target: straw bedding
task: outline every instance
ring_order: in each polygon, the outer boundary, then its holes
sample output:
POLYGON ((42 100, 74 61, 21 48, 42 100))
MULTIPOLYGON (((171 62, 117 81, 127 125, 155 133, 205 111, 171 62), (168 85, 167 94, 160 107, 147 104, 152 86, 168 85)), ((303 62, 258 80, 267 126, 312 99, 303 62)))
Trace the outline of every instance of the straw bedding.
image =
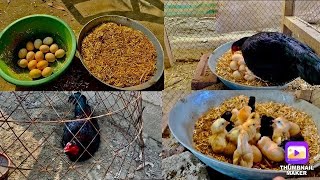
POLYGON ((157 56, 155 47, 143 33, 129 27, 123 26, 113 23, 104 23, 97 27, 83 39, 81 50, 84 62, 89 71, 100 80, 111 85, 124 88, 134 86, 145 83, 152 78, 156 70, 156 60, 157 56))
MULTIPOLYGON (((320 150, 320 141, 317 129, 315 123, 309 115, 284 104, 273 102, 256 102, 256 112, 260 113, 261 116, 264 115, 270 116, 275 118, 280 116, 284 117, 300 126, 302 135, 307 143, 309 144, 309 163, 312 164, 316 161, 318 161, 318 154, 320 150)), ((217 119, 220 118, 223 113, 227 111, 230 111, 234 108, 241 108, 248 103, 249 98, 245 96, 241 95, 236 97, 231 98, 225 101, 218 107, 213 108, 210 110, 197 120, 193 136, 194 148, 204 154, 224 162, 232 163, 232 157, 228 157, 224 155, 218 154, 213 153, 210 146, 208 142, 208 138, 211 134, 210 129, 211 124, 217 119)), ((253 168, 264 169, 270 169, 279 170, 280 163, 271 162, 264 157, 262 163, 255 163, 253 168)))

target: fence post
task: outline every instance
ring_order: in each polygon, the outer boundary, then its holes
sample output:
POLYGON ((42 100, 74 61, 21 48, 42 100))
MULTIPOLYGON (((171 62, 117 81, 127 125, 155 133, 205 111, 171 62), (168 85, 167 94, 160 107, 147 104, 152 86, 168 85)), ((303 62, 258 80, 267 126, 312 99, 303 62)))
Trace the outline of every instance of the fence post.
POLYGON ((174 57, 173 56, 171 47, 166 31, 165 26, 164 29, 164 42, 166 51, 168 58, 169 59, 165 58, 165 67, 168 68, 172 66, 173 66, 173 65, 175 61, 174 57))
POLYGON ((283 10, 282 25, 281 24, 282 28, 282 31, 283 33, 288 35, 292 35, 292 33, 290 29, 285 26, 284 21, 286 16, 292 16, 294 15, 295 1, 296 0, 283 0, 283 10))

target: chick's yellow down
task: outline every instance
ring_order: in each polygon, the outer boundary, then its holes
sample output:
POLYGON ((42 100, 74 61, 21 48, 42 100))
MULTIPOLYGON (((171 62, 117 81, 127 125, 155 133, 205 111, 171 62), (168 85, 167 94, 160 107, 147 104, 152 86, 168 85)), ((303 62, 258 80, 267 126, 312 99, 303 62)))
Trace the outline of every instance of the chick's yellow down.
POLYGON ((235 144, 237 144, 238 138, 239 135, 241 130, 243 130, 247 132, 249 136, 249 141, 256 141, 259 139, 260 139, 261 134, 259 133, 257 133, 257 129, 261 128, 260 127, 256 119, 248 119, 246 122, 241 125, 238 126, 230 130, 230 131, 227 135, 227 139, 231 142, 235 144))
POLYGON ((261 151, 263 155, 267 157, 268 159, 276 162, 280 162, 284 160, 284 150, 280 147, 268 137, 267 136, 263 136, 258 142, 258 147, 261 151))
POLYGON ((249 117, 251 113, 252 109, 250 106, 245 106, 239 110, 237 109, 236 108, 231 111, 232 115, 231 119, 230 120, 236 125, 234 126, 242 125, 249 117))
POLYGON ((272 140, 278 145, 280 145, 282 141, 286 140, 290 138, 290 131, 289 133, 290 126, 290 122, 285 119, 281 117, 279 117, 275 119, 274 118, 272 126, 274 131, 272 136, 272 140))
POLYGON ((234 143, 232 144, 237 144, 238 137, 240 133, 241 129, 241 126, 236 126, 238 127, 235 127, 229 131, 229 134, 228 132, 227 137, 228 141, 234 143))
POLYGON ((249 119, 249 120, 245 122, 242 126, 242 130, 246 131, 248 135, 248 140, 250 141, 254 139, 255 138, 256 138, 257 133, 257 129, 260 128, 260 125, 255 122, 257 121, 253 120, 249 119))
POLYGON ((253 165, 253 158, 254 160, 253 152, 252 148, 249 143, 249 137, 246 131, 242 130, 241 131, 238 138, 237 148, 234 153, 233 156, 233 164, 251 168, 253 165))
POLYGON ((226 138, 227 132, 225 128, 229 123, 229 122, 222 118, 215 120, 211 127, 210 126, 212 136, 209 136, 208 141, 214 153, 223 153, 228 143, 227 142, 226 138))
POLYGON ((262 154, 260 150, 254 145, 251 145, 251 146, 253 153, 253 162, 258 163, 262 161, 262 154))

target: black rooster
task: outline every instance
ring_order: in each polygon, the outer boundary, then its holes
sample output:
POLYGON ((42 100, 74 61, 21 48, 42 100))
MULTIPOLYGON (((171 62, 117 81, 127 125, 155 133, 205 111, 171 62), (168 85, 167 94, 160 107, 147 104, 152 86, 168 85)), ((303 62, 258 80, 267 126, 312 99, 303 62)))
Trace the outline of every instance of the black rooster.
POLYGON ((234 42, 231 48, 233 52, 241 50, 245 61, 249 69, 257 76, 264 80, 280 84, 286 83, 300 76, 303 79, 307 82, 313 85, 320 85, 320 59, 311 48, 295 39, 282 33, 274 32, 262 32, 250 37, 246 37, 234 42))
MULTIPOLYGON (((71 122, 66 122, 65 124, 62 141, 62 145, 65 153, 71 161, 84 161, 92 157, 99 147, 100 141, 99 126, 97 120, 93 118, 89 120, 83 120, 71 122)), ((84 119, 90 117, 92 113, 91 108, 87 103, 87 98, 79 92, 71 95, 69 98, 68 102, 75 104, 74 114, 75 119, 84 119)))

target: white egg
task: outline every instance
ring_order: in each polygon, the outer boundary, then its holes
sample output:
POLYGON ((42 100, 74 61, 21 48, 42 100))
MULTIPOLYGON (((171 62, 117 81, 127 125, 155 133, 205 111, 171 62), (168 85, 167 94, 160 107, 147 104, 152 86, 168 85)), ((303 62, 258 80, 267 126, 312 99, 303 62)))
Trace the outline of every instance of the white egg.
POLYGON ((238 61, 238 65, 245 65, 246 64, 243 58, 238 61))
POLYGON ((237 61, 237 62, 241 60, 243 60, 243 56, 240 54, 233 54, 232 57, 232 61, 237 61))
POLYGON ((242 64, 239 66, 239 71, 243 71, 242 72, 246 71, 246 65, 242 64))
POLYGON ((246 75, 245 74, 244 79, 248 81, 252 81, 255 80, 255 76, 251 75, 246 75))
POLYGON ((37 49, 39 49, 42 44, 42 40, 40 39, 36 39, 34 42, 34 47, 37 49))
POLYGON ((238 70, 238 65, 236 61, 232 61, 230 64, 230 68, 233 70, 238 70))
POLYGON ((43 44, 47 45, 51 45, 53 42, 53 38, 51 37, 47 37, 43 40, 43 44))
POLYGON ((241 79, 242 77, 241 73, 238 71, 234 71, 233 74, 232 74, 235 79, 241 79))
POLYGON ((18 53, 18 57, 21 59, 25 58, 28 52, 26 48, 21 48, 23 49, 20 49, 18 53))

